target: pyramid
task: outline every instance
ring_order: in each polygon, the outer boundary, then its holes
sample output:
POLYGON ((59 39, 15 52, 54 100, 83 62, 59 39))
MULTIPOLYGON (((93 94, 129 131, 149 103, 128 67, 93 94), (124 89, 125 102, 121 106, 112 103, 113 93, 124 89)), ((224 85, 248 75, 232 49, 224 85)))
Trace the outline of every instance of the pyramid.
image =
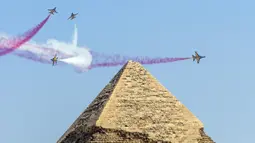
POLYGON ((212 139, 205 134, 202 122, 198 119, 163 86, 140 64, 132 61, 128 61, 103 90, 99 94, 94 100, 69 128, 57 142, 58 143, 76 143, 99 142, 137 142, 141 143, 146 142, 190 143, 214 143, 212 139))

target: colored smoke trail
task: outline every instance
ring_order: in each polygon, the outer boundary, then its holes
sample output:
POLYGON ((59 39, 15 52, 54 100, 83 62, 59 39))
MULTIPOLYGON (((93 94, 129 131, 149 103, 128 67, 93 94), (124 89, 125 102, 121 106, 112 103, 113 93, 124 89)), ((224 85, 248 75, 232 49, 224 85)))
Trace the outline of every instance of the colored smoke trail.
MULTIPOLYGON (((47 64, 51 66, 52 62, 51 59, 57 54, 59 61, 57 66, 64 65, 69 65, 73 66, 76 72, 81 73, 89 70, 90 69, 102 67, 108 67, 124 65, 128 60, 139 62, 142 64, 152 64, 167 63, 189 59, 191 58, 161 58, 139 57, 132 57, 117 55, 107 55, 91 51, 85 47, 81 47, 77 45, 78 37, 76 24, 75 26, 74 33, 72 37, 72 42, 67 42, 59 41, 55 39, 48 39, 46 43, 40 45, 38 42, 30 41, 20 46, 17 50, 13 51, 13 54, 19 57, 28 59, 29 60, 40 63, 47 64)), ((5 35, 0 35, 0 41, 7 41, 8 37, 6 33, 5 35)), ((8 50, 10 47, 3 47, 2 50, 8 50)))
POLYGON ((116 55, 110 56, 105 55, 94 52, 91 52, 91 53, 93 57, 93 61, 91 65, 90 64, 90 69, 102 67, 110 67, 123 65, 125 64, 130 60, 137 62, 138 62, 144 65, 149 64, 156 64, 167 63, 179 61, 191 59, 190 57, 182 58, 172 58, 168 57, 162 58, 154 58, 138 56, 139 57, 132 57, 116 55))
POLYGON ((11 52, 20 47, 20 46, 28 41, 37 34, 40 30, 46 23, 50 17, 50 16, 49 14, 46 18, 35 27, 29 30, 20 36, 17 37, 12 39, 9 39, 1 41, 0 46, 2 48, 3 48, 5 49, 4 50, 0 52, 0 56, 7 54, 11 52), (5 48, 3 47, 11 47, 9 48, 5 48))
MULTIPOLYGON (((52 63, 51 59, 54 57, 55 53, 59 59, 57 66, 64 65, 68 65, 66 64, 73 66, 77 72, 83 71, 83 72, 88 70, 89 65, 91 64, 92 58, 92 57, 88 49, 77 45, 78 41, 78 34, 76 24, 75 26, 74 33, 72 37, 72 42, 67 42, 61 41, 54 39, 48 39, 46 43, 40 43, 32 41, 30 41, 20 46, 17 50, 13 51, 13 55, 30 60, 36 62, 46 64, 50 64, 50 67, 52 63)), ((9 36, 6 34, 0 34, 0 42, 3 41, 7 41, 7 40, 9 36)), ((6 47, 1 48, 4 50, 8 50, 10 48, 6 47)))

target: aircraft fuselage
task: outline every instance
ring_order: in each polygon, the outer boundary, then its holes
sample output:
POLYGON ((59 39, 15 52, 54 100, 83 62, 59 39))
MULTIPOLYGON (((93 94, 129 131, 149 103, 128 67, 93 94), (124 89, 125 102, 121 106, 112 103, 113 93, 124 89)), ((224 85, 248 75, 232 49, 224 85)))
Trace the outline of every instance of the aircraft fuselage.
POLYGON ((195 57, 193 54, 192 57, 194 62, 196 60, 199 65, 200 59, 205 58, 205 56, 200 56, 196 51, 195 53, 195 57))
POLYGON ((55 62, 56 64, 58 59, 59 58, 55 57, 51 59, 53 67, 55 64, 55 62))

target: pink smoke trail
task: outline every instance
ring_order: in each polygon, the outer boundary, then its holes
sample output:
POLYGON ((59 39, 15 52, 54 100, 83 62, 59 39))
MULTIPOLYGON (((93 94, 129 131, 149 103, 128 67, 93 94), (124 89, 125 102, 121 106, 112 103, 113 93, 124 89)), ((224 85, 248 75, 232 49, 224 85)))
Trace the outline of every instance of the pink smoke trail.
POLYGON ((93 52, 91 52, 93 59, 92 63, 89 68, 90 69, 101 67, 109 67, 118 66, 126 64, 127 61, 130 60, 137 62, 138 62, 144 65, 149 64, 154 64, 167 63, 179 61, 191 59, 190 57, 182 58, 173 58, 167 57, 163 58, 159 58, 141 57, 130 57, 117 55, 109 56, 100 54, 93 52))
POLYGON ((6 40, 2 43, 0 43, 0 48, 11 47, 0 52, 0 56, 2 56, 11 52, 20 47, 20 46, 28 41, 37 34, 40 30, 46 23, 50 17, 50 16, 49 14, 46 18, 35 27, 29 30, 20 36, 17 37, 13 39, 10 39, 6 40))

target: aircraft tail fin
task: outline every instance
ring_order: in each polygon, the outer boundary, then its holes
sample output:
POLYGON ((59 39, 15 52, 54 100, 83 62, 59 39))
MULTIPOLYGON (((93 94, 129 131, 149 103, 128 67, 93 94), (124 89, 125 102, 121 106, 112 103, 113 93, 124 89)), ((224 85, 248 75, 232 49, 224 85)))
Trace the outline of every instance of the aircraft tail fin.
POLYGON ((196 56, 192 55, 193 61, 195 61, 195 57, 196 56))

